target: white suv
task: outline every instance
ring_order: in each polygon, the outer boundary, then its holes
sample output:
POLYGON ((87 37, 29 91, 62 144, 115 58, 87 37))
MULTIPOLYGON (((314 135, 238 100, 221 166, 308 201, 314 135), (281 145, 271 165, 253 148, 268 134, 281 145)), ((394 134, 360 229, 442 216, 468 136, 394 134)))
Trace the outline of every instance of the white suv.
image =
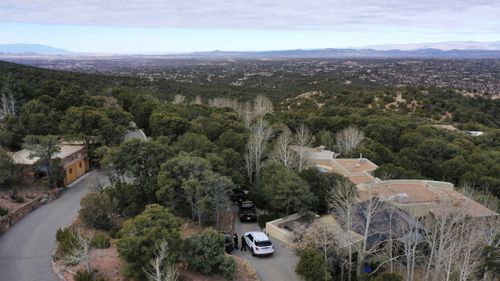
POLYGON ((260 255, 272 255, 274 252, 274 247, 268 236, 264 233, 262 232, 254 231, 252 232, 248 232, 244 234, 245 240, 247 245, 253 256, 260 255))

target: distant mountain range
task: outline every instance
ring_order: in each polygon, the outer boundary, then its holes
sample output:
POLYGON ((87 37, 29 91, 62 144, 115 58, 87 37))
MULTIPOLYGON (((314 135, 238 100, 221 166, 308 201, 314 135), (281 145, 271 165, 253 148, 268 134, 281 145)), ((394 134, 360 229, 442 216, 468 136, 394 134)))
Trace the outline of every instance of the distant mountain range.
POLYGON ((64 49, 56 48, 44 45, 36 44, 0 44, 0 54, 28 54, 51 55, 70 55, 75 53, 64 49))
POLYGON ((202 52, 185 55, 186 57, 199 58, 241 58, 245 59, 256 58, 467 58, 471 59, 476 58, 500 58, 500 50, 450 50, 428 49, 406 50, 385 50, 363 49, 327 49, 307 50, 300 49, 296 50, 271 51, 253 52, 238 52, 224 51, 202 52))
MULTIPOLYGON (((500 42, 486 42, 463 41, 459 42, 444 42, 413 44, 399 44, 375 45, 358 48, 337 48, 315 49, 280 50, 266 51, 219 51, 187 53, 183 54, 143 55, 119 55, 122 56, 150 56, 166 58, 241 58, 245 59, 258 58, 500 58, 500 42)), ((43 45, 31 44, 8 44, 6 45, 0 45, 0 55, 29 56, 37 55, 64 56, 85 56, 89 57, 94 56, 106 57, 112 55, 104 55, 84 53, 76 53, 66 50, 43 45)))
POLYGON ((445 51, 452 50, 493 50, 500 51, 500 41, 494 42, 488 42, 466 41, 451 41, 449 42, 420 43, 414 44, 395 44, 373 45, 366 46, 360 49, 388 50, 406 50, 431 49, 437 49, 445 51))

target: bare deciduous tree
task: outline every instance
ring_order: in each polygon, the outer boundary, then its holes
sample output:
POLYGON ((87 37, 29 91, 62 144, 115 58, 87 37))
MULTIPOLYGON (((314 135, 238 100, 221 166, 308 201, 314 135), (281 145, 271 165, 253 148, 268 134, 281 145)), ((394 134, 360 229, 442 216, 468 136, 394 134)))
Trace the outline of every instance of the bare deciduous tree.
POLYGON ((350 126, 346 128, 337 133, 335 136, 336 143, 339 150, 339 152, 344 154, 348 153, 353 149, 357 147, 363 140, 364 138, 364 134, 356 128, 351 126, 350 126))
POLYGON ((307 165, 307 161, 306 159, 307 157, 306 152, 304 148, 310 145, 310 144, 312 140, 312 136, 310 130, 303 124, 302 123, 296 131, 295 138, 295 140, 298 147, 299 145, 298 158, 297 168, 300 173, 307 165))
POLYGON ((256 118, 264 117, 267 113, 272 113, 273 111, 273 107, 272 103, 270 99, 262 95, 259 95, 255 97, 253 107, 253 117, 256 118))
MULTIPOLYGON (((500 249, 500 217, 498 216, 482 220, 478 224, 479 235, 481 238, 484 246, 490 249, 500 249)), ((482 199, 475 198, 480 202, 486 207, 497 212, 499 212, 496 198, 490 196, 482 199)), ((494 280, 495 276, 492 276, 491 271, 495 269, 486 267, 485 265, 482 269, 483 274, 482 279, 484 281, 494 280)), ((486 252, 486 259, 491 258, 491 252, 486 252)))
POLYGON ((165 261, 168 257, 168 244, 166 241, 162 241, 156 249, 154 258, 150 262, 149 267, 143 269, 145 273, 148 281, 178 281, 178 273, 175 264, 170 264, 165 261))
POLYGON ((0 97, 0 120, 4 118, 5 116, 10 115, 15 115, 16 113, 16 102, 14 97, 11 91, 5 87, 3 88, 0 97))
POLYGON ((248 102, 243 103, 243 104, 240 108, 241 111, 240 115, 243 120, 244 125, 248 128, 250 127, 252 120, 252 108, 251 103, 247 101, 248 102))
POLYGON ((426 266, 424 276, 424 280, 431 280, 436 281, 448 279, 451 272, 451 267, 453 260, 456 256, 456 252, 454 240, 458 238, 457 225, 458 225, 464 222, 465 214, 463 211, 456 208, 451 200, 443 200, 438 208, 436 208, 435 216, 431 226, 426 229, 426 238, 429 249, 429 253, 425 258, 426 266))
POLYGON ((348 179, 341 179, 330 191, 328 197, 328 206, 335 211, 337 221, 342 225, 347 235, 347 241, 348 259, 344 265, 347 269, 348 273, 348 281, 351 281, 352 277, 352 268, 353 246, 354 240, 352 236, 352 232, 354 227, 354 209, 356 193, 356 188, 348 179))
POLYGON ((89 253, 93 236, 93 232, 88 236, 90 237, 85 237, 81 232, 77 232, 72 246, 72 250, 63 258, 63 262, 68 265, 73 265, 82 264, 86 272, 90 273, 92 269, 91 268, 91 257, 89 253))
POLYGON ((206 182, 208 197, 207 204, 208 202, 209 207, 213 214, 215 221, 216 228, 220 228, 221 224, 220 223, 224 213, 227 209, 230 204, 229 193, 233 186, 233 184, 229 178, 222 176, 216 174, 206 182))
POLYGON ((255 145, 249 142, 252 141, 249 139, 245 149, 246 149, 245 152, 244 156, 246 173, 250 183, 254 182, 253 181, 254 167, 255 169, 254 158, 254 150, 253 152, 255 145))
POLYGON ((273 152, 272 156, 275 161, 281 163, 285 166, 290 169, 294 169, 296 167, 298 160, 296 152, 291 149, 290 146, 293 141, 293 136, 291 130, 287 127, 283 125, 283 130, 277 139, 275 143, 273 152))
POLYGON ((186 197, 191 207, 191 211, 192 219, 197 221, 199 226, 203 225, 202 224, 203 212, 206 210, 205 205, 207 204, 206 200, 207 200, 205 187, 202 182, 201 182, 196 179, 188 179, 181 184, 185 192, 186 197))
POLYGON ((185 101, 185 96, 181 95, 175 95, 173 100, 172 103, 173 104, 177 105, 179 104, 183 104, 185 101))
POLYGON ((193 104, 199 105, 203 104, 202 99, 200 95, 196 95, 195 100, 194 98, 193 104))
POLYGON ((208 101, 208 104, 213 107, 226 107, 231 108, 237 112, 239 117, 242 119, 246 127, 250 127, 252 120, 264 117, 265 114, 273 112, 273 107, 272 103, 270 99, 262 95, 259 95, 254 98, 253 104, 249 102, 241 102, 234 98, 224 97, 216 97, 208 101))
POLYGON ((245 160, 247 166, 246 168, 251 184, 253 181, 253 175, 257 176, 260 170, 262 158, 269 139, 272 133, 272 130, 269 126, 268 122, 261 118, 259 118, 251 127, 251 134, 247 143, 246 151, 245 160))
POLYGON ((470 278, 479 266, 481 262, 482 253, 482 249, 485 245, 482 240, 480 227, 479 229, 477 223, 468 220, 457 226, 457 237, 453 242, 457 253, 452 260, 455 269, 458 274, 459 281, 465 281, 470 280, 470 278))
POLYGON ((389 241, 389 246, 391 266, 391 272, 393 272, 393 261, 399 258, 399 256, 393 256, 393 251, 395 247, 394 240, 396 240, 402 251, 403 260, 402 265, 406 272, 405 276, 407 281, 413 281, 415 276, 415 270, 418 262, 421 258, 423 254, 420 250, 418 246, 423 243, 423 237, 420 233, 422 229, 422 225, 415 219, 409 218, 404 222, 396 222, 398 225, 392 225, 394 216, 401 212, 397 207, 391 206, 389 208, 390 216, 389 241))
MULTIPOLYGON (((334 249, 338 248, 336 235, 335 230, 324 223, 320 222, 314 222, 310 227, 305 234, 303 239, 310 245, 312 245, 320 250, 323 256, 325 264, 331 265, 336 255, 334 249)), ((325 278, 324 280, 328 280, 329 273, 326 266, 324 274, 325 278)))
POLYGON ((369 199, 362 204, 358 205, 357 209, 360 214, 354 216, 352 224, 360 233, 362 237, 362 243, 357 245, 357 249, 358 259, 356 271, 358 276, 362 271, 362 267, 367 258, 380 250, 382 244, 386 242, 381 239, 371 243, 368 239, 372 236, 383 235, 387 234, 387 228, 375 226, 386 222, 376 221, 380 218, 379 214, 382 210, 382 203, 375 194, 370 194, 369 199))
POLYGON ((97 192, 102 193, 108 184, 107 179, 105 178, 101 178, 96 175, 93 175, 90 179, 87 185, 87 188, 92 192, 97 192))

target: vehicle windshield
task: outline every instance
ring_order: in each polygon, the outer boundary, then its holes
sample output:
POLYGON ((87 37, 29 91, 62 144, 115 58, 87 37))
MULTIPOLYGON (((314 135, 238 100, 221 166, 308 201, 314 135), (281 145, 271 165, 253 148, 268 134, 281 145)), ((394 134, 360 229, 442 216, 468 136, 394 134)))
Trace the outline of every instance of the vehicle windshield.
POLYGON ((248 209, 252 209, 254 208, 254 204, 251 202, 243 202, 241 205, 242 208, 248 209))
POLYGON ((272 246, 272 242, 268 240, 264 241, 258 241, 254 244, 257 246, 261 247, 272 246))

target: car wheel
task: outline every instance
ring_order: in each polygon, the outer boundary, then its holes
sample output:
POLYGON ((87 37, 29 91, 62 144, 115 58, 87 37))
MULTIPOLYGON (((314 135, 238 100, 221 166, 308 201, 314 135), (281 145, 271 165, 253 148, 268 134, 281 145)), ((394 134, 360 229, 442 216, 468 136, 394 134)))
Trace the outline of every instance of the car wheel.
POLYGON ((254 256, 256 256, 255 252, 253 248, 251 248, 252 254, 252 256, 256 257, 254 256))

